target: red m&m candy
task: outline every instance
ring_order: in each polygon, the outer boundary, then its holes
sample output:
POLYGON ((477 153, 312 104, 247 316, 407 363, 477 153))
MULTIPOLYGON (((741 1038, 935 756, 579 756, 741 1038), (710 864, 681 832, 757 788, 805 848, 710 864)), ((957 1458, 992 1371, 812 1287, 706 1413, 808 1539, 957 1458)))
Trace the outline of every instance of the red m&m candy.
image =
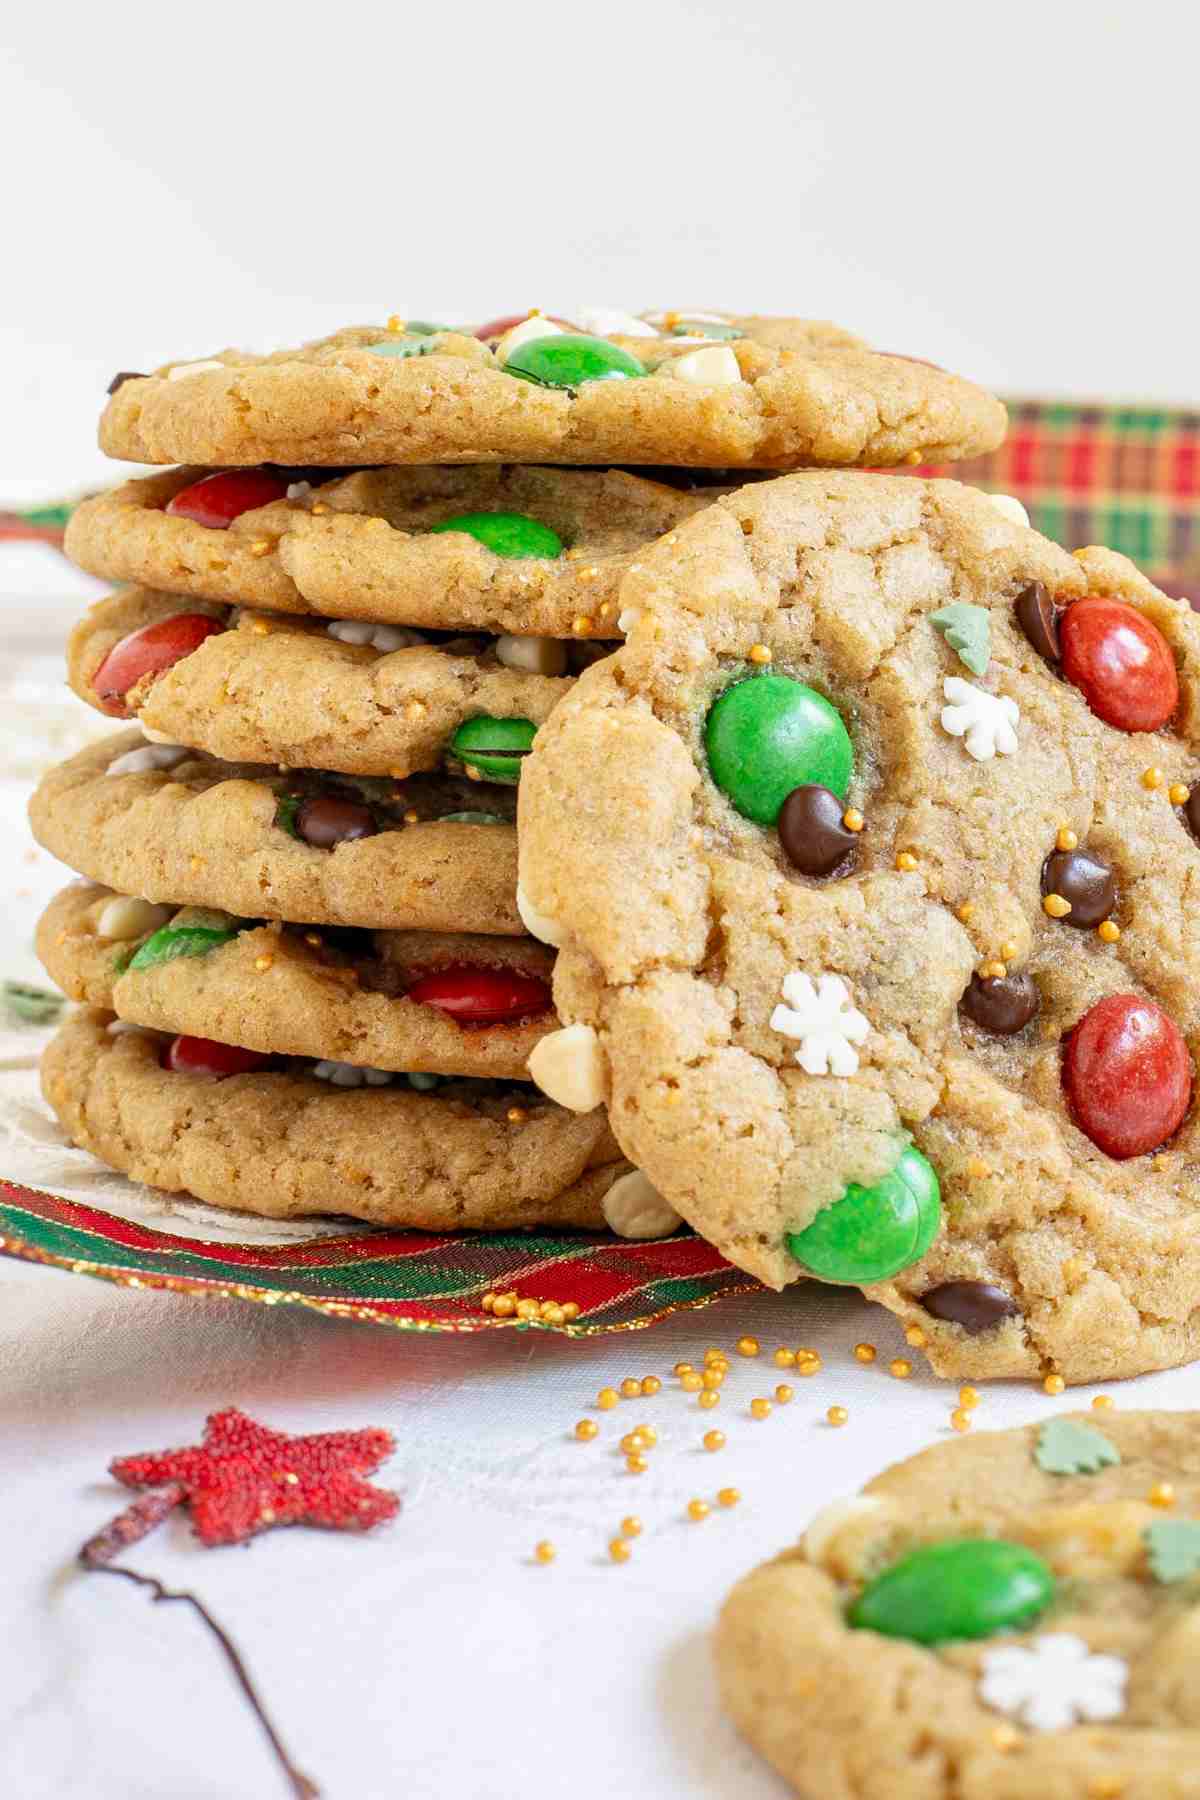
MULTIPOLYGON (((487 342, 501 337, 533 315, 526 311, 493 319, 477 327, 473 334, 476 338, 487 342)), ((565 331, 574 329, 567 321, 548 315, 550 323, 558 326, 565 331)))
POLYGON ((163 1056, 163 1066, 173 1072, 193 1074, 219 1079, 260 1070, 272 1061, 269 1055, 195 1036, 178 1035, 168 1044, 163 1056))
POLYGON ((206 614, 180 613, 138 629, 118 641, 103 660, 92 679, 92 686, 105 712, 118 717, 130 716, 124 698, 145 675, 159 675, 200 646, 207 638, 226 629, 221 621, 206 614))
POLYGON ((1154 731, 1166 724, 1177 708, 1179 697, 1178 674, 1169 644, 1154 624, 1135 607, 1110 597, 1088 596, 1071 604, 1060 619, 1062 669, 1067 679, 1080 688, 1094 713, 1106 722, 1125 731, 1154 731))
POLYGON ((1175 1133, 1189 1108, 1193 1082, 1193 1066, 1184 1038, 1175 1023, 1153 1002, 1133 993, 1105 996, 1082 1017, 1065 1043, 1063 1081, 1075 1122, 1099 1149, 1121 1161, 1156 1149, 1175 1133))
POLYGON ((208 476, 184 489, 171 500, 165 510, 171 516, 187 518, 204 526, 224 530, 242 513, 285 498, 288 485, 276 475, 263 469, 251 468, 221 472, 208 476))
POLYGON ((422 977, 407 990, 407 999, 438 1008, 463 1025, 486 1025, 515 1022, 536 1015, 551 1008, 552 998, 548 984, 539 978, 509 969, 492 969, 462 965, 454 965, 422 977))

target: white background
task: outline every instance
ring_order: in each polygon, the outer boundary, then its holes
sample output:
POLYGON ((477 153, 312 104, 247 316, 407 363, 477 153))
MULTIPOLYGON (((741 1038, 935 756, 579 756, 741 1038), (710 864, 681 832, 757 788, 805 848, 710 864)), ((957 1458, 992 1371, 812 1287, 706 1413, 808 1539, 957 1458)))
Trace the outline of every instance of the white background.
MULTIPOLYGON (((1196 30, 1176 4, 718 6, 710 0, 656 4, 272 8, 208 5, 23 8, 0 77, 5 184, 0 342, 0 500, 48 496, 108 473, 92 446, 95 417, 110 373, 237 342, 268 347, 395 311, 466 319, 523 306, 721 304, 839 318, 883 346, 927 356, 1008 390, 1197 401, 1194 182, 1196 30)), ((400 1446, 385 1478, 406 1490, 403 1518, 373 1540, 275 1532, 247 1551, 198 1551, 180 1523, 129 1560, 204 1593, 244 1646, 289 1743, 332 1800, 461 1800, 516 1791, 778 1800, 783 1790, 720 1718, 706 1640, 719 1600, 736 1576, 792 1539, 819 1504, 945 1432, 955 1390, 922 1372, 900 1386, 882 1368, 903 1346, 897 1327, 853 1296, 810 1289, 728 1305, 639 1336, 593 1341, 416 1339, 286 1311, 122 1292, 64 1274, 0 1263, 0 1788, 25 1800, 266 1800, 282 1790, 218 1663, 192 1620, 114 1582, 73 1576, 71 1554, 121 1503, 103 1470, 114 1453, 194 1441, 208 1409, 235 1402, 294 1432, 385 1423, 400 1446), (751 1327, 766 1344, 818 1343, 827 1369, 763 1425, 744 1406, 780 1378, 772 1366, 738 1364, 714 1415, 670 1392, 605 1417, 601 1442, 576 1445, 569 1429, 601 1382, 656 1371, 751 1327), (661 1429, 650 1475, 627 1477, 611 1440, 644 1416, 661 1429), (732 1480, 746 1495, 737 1512, 688 1524, 686 1500, 732 1480), (647 1521, 630 1566, 610 1567, 603 1546, 629 1509, 647 1521), (857 1337, 877 1340, 881 1363, 864 1370, 850 1355, 857 1337), (716 1458, 696 1446, 714 1422, 731 1440, 716 1458), (560 1545, 552 1569, 528 1561, 541 1536, 560 1545), (821 1423, 832 1401, 851 1408, 844 1432, 821 1423)), ((32 769, 79 738, 83 710, 57 698, 59 633, 88 585, 41 551, 0 558, 0 600, 11 647, 0 684, 0 825, 8 858, 6 973, 27 973, 29 921, 57 874, 26 859, 18 809, 32 769)), ((1054 1406, 1030 1383, 987 1391, 980 1427, 1045 1416, 1054 1406)), ((1120 1405, 1193 1403, 1192 1370, 1121 1386, 1120 1405)), ((33 1096, 17 1053, 0 1061, 0 1083, 33 1096)))
POLYGON ((81 480, 104 467, 89 445, 110 374, 232 344, 268 348, 393 313, 469 320, 527 306, 712 304, 839 319, 881 346, 928 357, 1008 391, 1200 400, 1196 329, 1195 177, 1196 11, 1171 0, 1086 4, 1081 0, 755 5, 753 0, 628 0, 289 7, 210 0, 199 5, 25 6, 10 18, 14 44, 0 73, 0 132, 5 168, 0 346, 0 479, 81 480))

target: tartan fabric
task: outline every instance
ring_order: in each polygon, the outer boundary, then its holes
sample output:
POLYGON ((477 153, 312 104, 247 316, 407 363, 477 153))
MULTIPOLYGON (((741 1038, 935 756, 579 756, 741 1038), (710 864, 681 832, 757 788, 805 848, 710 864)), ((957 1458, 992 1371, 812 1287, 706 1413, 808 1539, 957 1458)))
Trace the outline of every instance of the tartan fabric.
MULTIPOLYGON (((120 1282, 189 1294, 298 1305, 409 1330, 554 1329, 577 1335, 639 1328, 675 1311, 758 1286, 692 1234, 646 1245, 579 1234, 463 1234, 455 1236, 361 1231, 280 1248, 212 1243, 172 1236, 0 1180, 0 1253, 120 1282), (479 1303, 488 1289, 515 1291, 523 1298, 579 1303, 579 1319, 563 1326, 493 1317, 479 1303)), ((1200 610, 1200 412, 1142 406, 1012 399, 1007 442, 987 458, 911 471, 956 479, 1019 498, 1036 529, 1070 549, 1101 543, 1129 555, 1164 591, 1185 596, 1200 610)), ((60 543, 72 505, 0 512, 0 537, 60 543)))

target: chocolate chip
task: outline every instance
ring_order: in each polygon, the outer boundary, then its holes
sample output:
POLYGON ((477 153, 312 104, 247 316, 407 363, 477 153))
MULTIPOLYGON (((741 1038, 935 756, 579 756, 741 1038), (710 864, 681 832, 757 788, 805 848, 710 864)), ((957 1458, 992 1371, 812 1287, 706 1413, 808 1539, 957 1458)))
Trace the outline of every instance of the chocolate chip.
POLYGON ((844 805, 831 790, 817 784, 805 784, 793 789, 786 797, 778 813, 777 827, 781 846, 791 863, 804 874, 816 877, 828 875, 844 861, 855 846, 856 836, 843 823, 844 805))
POLYGON ((1007 1292, 997 1286, 977 1281, 950 1281, 920 1295, 920 1305, 935 1318, 960 1325, 968 1335, 974 1336, 992 1329, 1008 1318, 1022 1316, 1020 1308, 1007 1292))
POLYGON ((347 799, 331 795, 319 795, 303 801, 295 815, 295 831, 303 841, 316 848, 329 849, 340 843, 373 835, 378 829, 370 808, 347 799))
POLYGON ((1193 834, 1200 840, 1200 782, 1191 789, 1183 808, 1186 820, 1193 834))
POLYGON ((1014 609, 1017 621, 1031 645, 1046 661, 1057 664, 1061 659, 1061 653, 1057 609, 1043 582, 1033 582, 1026 586, 1015 602, 1014 609))
POLYGON ((1024 972, 1002 978, 984 978, 975 973, 960 1000, 961 1010, 978 1026, 997 1035, 1011 1035, 1021 1030, 1038 1012, 1040 1005, 1040 992, 1032 976, 1024 972))
POLYGON ((1043 895, 1057 894, 1070 903, 1071 911, 1064 915, 1062 922, 1081 929, 1093 928, 1109 917, 1115 908, 1117 897, 1116 879, 1111 867, 1087 851, 1055 851, 1046 858, 1042 871, 1041 886, 1043 895))
POLYGON ((114 375, 106 390, 109 396, 113 395, 126 382, 130 380, 147 378, 143 372, 131 371, 120 371, 114 375))

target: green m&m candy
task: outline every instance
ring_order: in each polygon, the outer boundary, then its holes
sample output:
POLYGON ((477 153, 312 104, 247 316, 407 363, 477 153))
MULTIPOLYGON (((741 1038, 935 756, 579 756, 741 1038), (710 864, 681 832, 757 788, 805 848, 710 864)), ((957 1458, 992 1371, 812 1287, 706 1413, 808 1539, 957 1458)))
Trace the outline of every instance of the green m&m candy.
POLYGON ((864 1284, 885 1280, 919 1260, 929 1248, 941 1223, 940 1188, 934 1168, 918 1149, 908 1145, 890 1173, 869 1188, 851 1182, 840 1199, 820 1211, 804 1231, 785 1235, 788 1251, 816 1277, 831 1283, 864 1284))
POLYGON ((367 351, 379 355, 400 358, 430 354, 437 346, 436 335, 411 331, 398 333, 386 339, 364 346, 367 351))
POLYGON ((677 337, 702 337, 716 341, 736 341, 744 338, 746 334, 739 328, 727 324, 704 320, 704 321, 691 320, 684 318, 670 328, 669 335, 677 337))
POLYGON ((740 813, 765 826, 774 825, 785 797, 800 785, 821 785, 843 800, 853 768, 853 750, 847 730, 837 710, 823 696, 800 681, 777 673, 746 678, 727 688, 711 706, 705 729, 705 746, 713 779, 740 813))
POLYGON ((531 749, 537 728, 531 721, 519 718, 496 718, 484 715, 465 721, 454 733, 449 746, 451 755, 487 780, 513 784, 519 782, 521 762, 531 749))
POLYGON ((532 340, 518 346, 503 364, 504 372, 546 387, 573 390, 590 381, 645 377, 649 372, 638 359, 605 338, 582 335, 558 334, 532 340))
POLYGON ((1028 1626, 1050 1606, 1055 1594, 1055 1578, 1046 1563, 1026 1546, 1000 1539, 954 1539, 916 1549, 874 1579, 848 1609, 849 1625, 929 1646, 955 1640, 977 1639, 1028 1626))
POLYGON ((505 558, 556 558, 563 553, 563 542, 553 530, 529 516, 508 512, 476 512, 456 516, 430 528, 431 534, 459 532, 469 534, 496 555, 505 558))
POLYGON ((179 958, 201 956, 238 936, 238 928, 225 914, 198 909, 188 909, 169 924, 154 932, 139 948, 127 965, 130 970, 149 969, 179 958))
POLYGON ((464 810, 440 815, 436 821, 440 823, 458 823, 492 825, 504 825, 511 822, 499 814, 476 810, 464 810))

